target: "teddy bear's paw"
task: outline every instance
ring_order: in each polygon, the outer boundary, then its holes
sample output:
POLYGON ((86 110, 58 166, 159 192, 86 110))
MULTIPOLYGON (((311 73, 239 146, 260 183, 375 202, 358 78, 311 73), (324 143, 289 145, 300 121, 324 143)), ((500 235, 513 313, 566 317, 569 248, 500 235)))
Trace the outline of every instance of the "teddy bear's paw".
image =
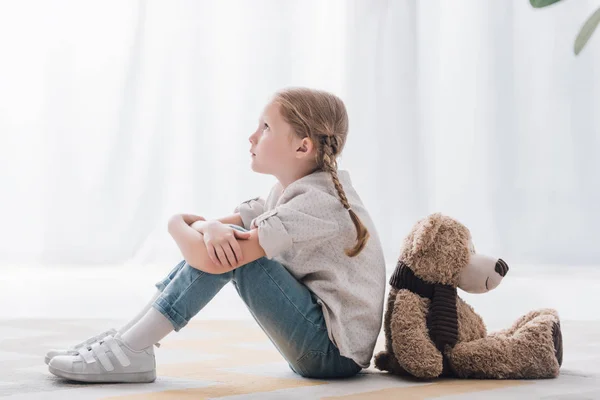
POLYGON ((563 357, 563 343, 560 322, 554 322, 552 329, 553 341, 555 352, 555 356, 560 367, 562 365, 563 357))
POLYGON ((390 362, 389 358, 391 355, 386 351, 381 351, 376 355, 374 360, 375 366, 378 369, 382 371, 390 371, 389 366, 390 362))

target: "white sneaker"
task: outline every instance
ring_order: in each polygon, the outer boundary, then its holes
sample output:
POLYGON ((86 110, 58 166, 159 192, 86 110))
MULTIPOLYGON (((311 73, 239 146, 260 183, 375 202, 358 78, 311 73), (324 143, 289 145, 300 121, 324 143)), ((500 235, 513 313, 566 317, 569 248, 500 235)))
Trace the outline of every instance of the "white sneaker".
POLYGON ((45 363, 48 365, 51 359, 56 356, 63 355, 76 355, 79 349, 84 347, 88 347, 94 343, 102 339, 107 336, 113 336, 118 332, 113 328, 92 337, 67 349, 59 350, 55 349, 49 350, 45 357, 45 363))
POLYGON ((153 346, 137 351, 130 348, 121 340, 120 335, 107 336, 101 340, 92 344, 90 350, 86 347, 80 349, 77 355, 60 355, 52 358, 49 364, 49 371, 56 376, 80 382, 90 382, 103 383, 107 382, 132 383, 153 382, 156 378, 156 366, 153 346))

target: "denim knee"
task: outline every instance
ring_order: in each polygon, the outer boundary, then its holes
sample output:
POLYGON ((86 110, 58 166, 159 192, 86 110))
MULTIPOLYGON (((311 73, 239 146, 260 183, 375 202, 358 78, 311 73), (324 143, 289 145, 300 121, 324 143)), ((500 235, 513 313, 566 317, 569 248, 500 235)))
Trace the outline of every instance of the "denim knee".
POLYGON ((153 304, 154 309, 155 308, 169 319, 173 325, 175 331, 179 331, 182 328, 220 291, 222 287, 232 279, 232 272, 225 273, 219 275, 209 274, 192 267, 188 264, 184 262, 182 266, 169 281, 153 304))
POLYGON ((184 266, 186 262, 187 261, 183 260, 177 264, 169 273, 167 276, 160 281, 155 284, 155 286, 158 290, 162 292, 165 288, 173 279, 177 274, 184 266))

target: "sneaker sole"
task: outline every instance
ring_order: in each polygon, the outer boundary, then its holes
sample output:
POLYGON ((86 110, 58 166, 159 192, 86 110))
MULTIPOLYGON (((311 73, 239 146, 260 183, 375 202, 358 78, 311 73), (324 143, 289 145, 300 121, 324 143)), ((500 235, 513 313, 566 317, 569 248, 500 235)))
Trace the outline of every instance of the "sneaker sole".
POLYGON ((76 381, 83 382, 106 383, 150 383, 156 381, 156 370, 146 372, 128 373, 121 373, 96 375, 88 374, 71 373, 54 368, 49 365, 49 371, 56 376, 76 381))

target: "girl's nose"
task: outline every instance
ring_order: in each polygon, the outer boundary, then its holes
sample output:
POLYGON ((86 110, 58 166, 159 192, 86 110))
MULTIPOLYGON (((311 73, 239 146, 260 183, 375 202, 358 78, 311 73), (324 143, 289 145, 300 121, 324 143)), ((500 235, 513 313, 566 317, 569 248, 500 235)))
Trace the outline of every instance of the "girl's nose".
POLYGON ((254 132, 250 135, 249 139, 250 143, 254 144, 256 140, 255 141, 256 137, 256 133, 258 132, 254 132))

